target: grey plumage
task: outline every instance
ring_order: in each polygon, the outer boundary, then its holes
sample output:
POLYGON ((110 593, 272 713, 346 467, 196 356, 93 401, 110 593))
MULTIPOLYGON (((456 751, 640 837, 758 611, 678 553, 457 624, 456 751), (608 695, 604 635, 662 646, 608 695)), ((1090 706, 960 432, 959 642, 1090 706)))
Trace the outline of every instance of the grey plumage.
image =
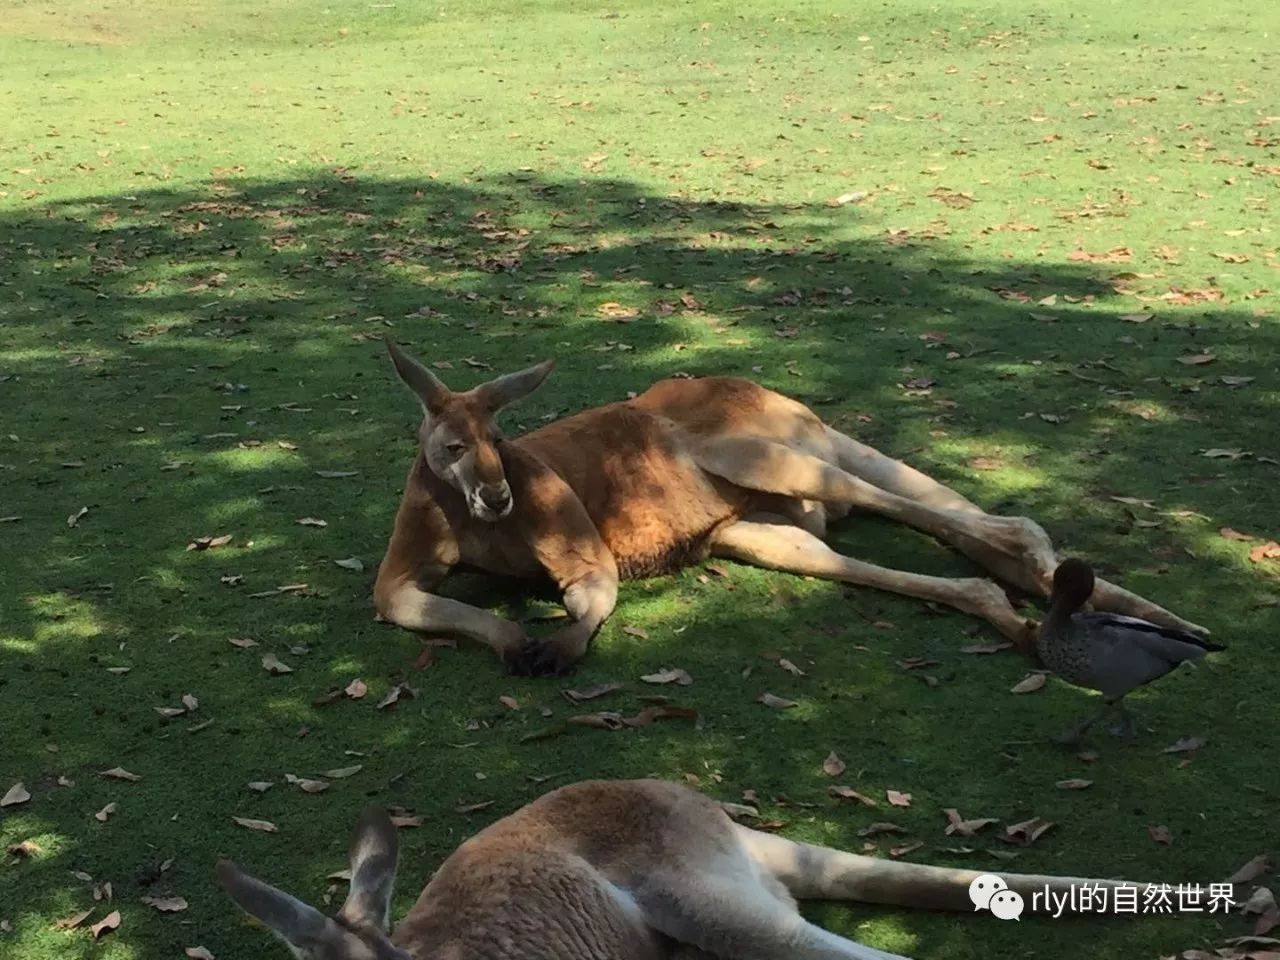
POLYGON ((1036 639, 1036 650, 1044 665, 1068 683, 1102 692, 1105 704, 1103 711, 1086 719, 1058 739, 1063 742, 1074 742, 1095 722, 1113 711, 1121 713, 1125 723, 1125 732, 1132 736, 1134 721, 1121 702, 1126 694, 1175 670, 1182 662, 1202 660, 1208 651, 1225 649, 1195 634, 1120 615, 1080 611, 1094 590, 1094 571, 1082 561, 1069 559, 1060 564, 1055 573, 1050 609, 1036 639))

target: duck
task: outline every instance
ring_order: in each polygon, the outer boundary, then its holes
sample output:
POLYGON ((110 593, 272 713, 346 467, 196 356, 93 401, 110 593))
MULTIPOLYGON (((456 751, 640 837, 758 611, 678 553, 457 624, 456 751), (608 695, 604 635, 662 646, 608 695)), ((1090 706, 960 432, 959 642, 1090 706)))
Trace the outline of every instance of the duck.
POLYGON ((1104 709, 1083 719, 1054 740, 1062 745, 1073 745, 1097 722, 1112 713, 1120 715, 1112 733, 1130 739, 1136 734, 1136 720, 1122 701, 1127 694, 1172 672, 1183 663, 1200 661, 1209 653, 1227 648, 1193 633, 1118 614, 1082 610, 1094 591, 1095 578, 1093 568, 1084 560, 1068 558, 1055 567, 1049 609, 1034 641, 1035 653, 1045 667, 1067 683, 1102 693, 1104 709))

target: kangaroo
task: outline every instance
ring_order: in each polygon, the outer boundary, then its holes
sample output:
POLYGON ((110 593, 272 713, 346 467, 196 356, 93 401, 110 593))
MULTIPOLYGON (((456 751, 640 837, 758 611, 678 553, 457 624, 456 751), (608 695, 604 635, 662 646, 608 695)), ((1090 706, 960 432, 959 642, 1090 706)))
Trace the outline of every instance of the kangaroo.
MULTIPOLYGON (((1013 642, 1026 646, 1030 628, 994 581, 978 578, 951 579, 891 570, 841 555, 822 542, 828 523, 858 508, 915 526, 960 550, 992 574, 1038 597, 1048 596, 1057 559, 1046 532, 1028 518, 993 516, 938 482, 826 425, 806 406, 745 379, 663 379, 634 399, 583 411, 512 440, 503 439, 494 419, 499 410, 536 389, 553 369, 550 360, 456 393, 389 339, 385 343, 398 375, 422 403, 421 449, 412 466, 373 592, 378 615, 409 630, 474 639, 491 647, 515 674, 563 673, 583 656, 593 635, 614 609, 619 580, 674 570, 714 555, 782 570, 882 589, 951 606, 987 620, 1013 642), (458 564, 518 577, 551 579, 560 589, 571 623, 546 639, 530 640, 518 624, 431 591, 458 564)), ((1100 578, 1091 597, 1096 607, 1198 632, 1208 631, 1100 578)))
MULTIPOLYGON (((717 803, 688 787, 655 780, 579 782, 550 792, 465 841, 441 865, 405 917, 388 933, 390 903, 398 856, 397 832, 383 808, 369 807, 359 819, 350 846, 351 891, 333 918, 242 871, 229 859, 216 865, 219 883, 241 909, 265 923, 302 960, 812 960, 907 960, 843 938, 805 920, 797 909, 797 899, 847 900, 974 913, 969 886, 983 876, 980 872, 885 860, 793 841, 734 823, 717 803)), ((1007 888, 1023 896, 1025 908, 1046 908, 1045 890, 1061 895, 1083 882, 1110 889, 1122 882, 1004 873, 1007 888)))

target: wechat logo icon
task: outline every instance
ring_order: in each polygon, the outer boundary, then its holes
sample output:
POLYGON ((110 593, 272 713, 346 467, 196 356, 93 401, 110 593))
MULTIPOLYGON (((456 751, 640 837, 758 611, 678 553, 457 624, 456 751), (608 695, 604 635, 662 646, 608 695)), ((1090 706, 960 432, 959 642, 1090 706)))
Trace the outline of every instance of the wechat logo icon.
POLYGON ((1016 892, 1008 889, 1007 883, 997 875, 983 874, 974 878, 969 885, 969 895, 975 911, 988 910, 998 918, 1006 920, 1018 920, 1025 909, 1022 897, 1016 892))

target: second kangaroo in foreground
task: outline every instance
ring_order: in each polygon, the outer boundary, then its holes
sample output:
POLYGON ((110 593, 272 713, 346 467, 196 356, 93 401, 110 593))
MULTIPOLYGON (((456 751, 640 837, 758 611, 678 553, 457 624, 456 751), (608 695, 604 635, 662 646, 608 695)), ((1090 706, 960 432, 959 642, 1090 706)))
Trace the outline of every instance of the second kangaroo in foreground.
MULTIPOLYGON (((243 910, 261 920, 303 960, 872 960, 905 959, 846 939, 805 920, 797 908, 797 899, 849 900, 974 913, 969 891, 979 872, 879 859, 793 841, 736 824, 714 801, 685 786, 654 780, 582 782, 552 791, 466 841, 442 864, 403 920, 388 934, 390 903, 398 856, 397 831, 382 808, 370 807, 359 820, 350 847, 351 888, 345 903, 333 918, 221 861, 218 881, 243 910)), ((1062 894, 1083 883, 1114 889, 1119 882, 1004 873, 1002 880, 1032 908, 1040 891, 1062 894)), ((966 922, 994 922, 980 914, 966 922)))

